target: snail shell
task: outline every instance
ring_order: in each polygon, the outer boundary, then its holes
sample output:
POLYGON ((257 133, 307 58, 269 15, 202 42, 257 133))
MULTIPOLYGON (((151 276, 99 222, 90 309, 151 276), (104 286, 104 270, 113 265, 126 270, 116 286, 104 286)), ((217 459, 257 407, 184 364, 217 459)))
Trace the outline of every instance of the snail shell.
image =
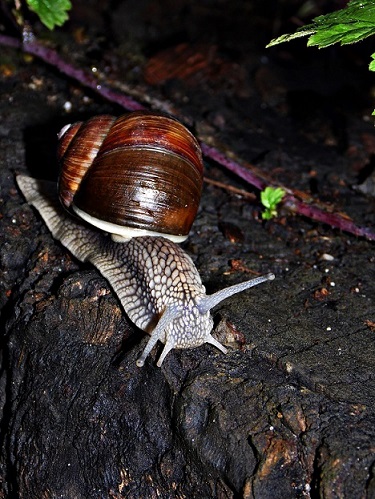
POLYGON ((112 234, 118 240, 145 235, 162 235, 176 242, 185 241, 197 212, 201 196, 203 177, 203 165, 200 147, 194 136, 177 120, 155 112, 139 111, 117 118, 105 115, 95 117, 83 123, 77 123, 63 129, 59 137, 58 159, 60 164, 59 199, 65 207, 90 223, 112 234))

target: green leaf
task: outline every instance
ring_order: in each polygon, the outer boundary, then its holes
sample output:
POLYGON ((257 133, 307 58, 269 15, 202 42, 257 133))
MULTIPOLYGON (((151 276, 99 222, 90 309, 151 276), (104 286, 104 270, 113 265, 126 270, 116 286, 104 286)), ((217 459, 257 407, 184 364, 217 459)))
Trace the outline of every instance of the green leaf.
POLYGON ((310 34, 310 35, 315 33, 316 31, 310 28, 305 31, 302 29, 297 30, 295 33, 284 34, 277 38, 272 40, 271 41, 266 47, 267 48, 281 43, 290 41, 310 34))
POLYGON ((56 26, 60 26, 64 24, 68 17, 67 11, 71 9, 72 6, 70 0, 26 0, 28 5, 30 9, 38 15, 42 23, 46 26, 51 30, 56 26))
POLYGON ((375 71, 375 53, 371 55, 371 59, 372 57, 373 61, 371 61, 369 65, 369 69, 372 71, 375 71))
POLYGON ((343 45, 357 42, 371 35, 375 34, 375 0, 353 0, 347 4, 346 8, 315 18, 311 24, 302 27, 292 34, 283 35, 271 41, 267 46, 268 47, 304 36, 309 36, 308 45, 323 48, 336 43, 343 45))
POLYGON ((262 218, 268 220, 275 216, 277 216, 277 212, 276 207, 280 202, 285 195, 285 191, 281 188, 266 187, 260 194, 261 202, 266 209, 262 214, 262 218))
POLYGON ((360 27, 357 22, 354 26, 340 24, 336 26, 332 26, 326 31, 318 31, 309 38, 307 45, 310 46, 318 46, 320 49, 336 43, 340 43, 342 45, 354 43, 359 41, 375 33, 375 25, 364 26, 360 27))
POLYGON ((277 204, 281 201, 285 194, 285 191, 281 188, 266 187, 260 194, 262 204, 267 208, 275 208, 277 204))
POLYGON ((266 209, 262 214, 262 219, 265 220, 269 220, 278 214, 276 213, 278 212, 270 210, 266 209))

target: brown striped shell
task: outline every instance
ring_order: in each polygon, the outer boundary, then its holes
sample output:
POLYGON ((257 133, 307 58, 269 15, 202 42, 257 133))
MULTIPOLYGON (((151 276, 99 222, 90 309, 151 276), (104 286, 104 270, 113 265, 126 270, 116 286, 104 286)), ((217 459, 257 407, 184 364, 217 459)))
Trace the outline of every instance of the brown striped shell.
POLYGON ((177 242, 183 241, 188 235, 199 205, 202 187, 203 169, 201 150, 195 137, 177 120, 154 112, 141 111, 127 114, 118 118, 106 115, 94 117, 86 122, 74 124, 60 131, 58 154, 60 164, 59 197, 64 206, 91 223, 118 236, 117 240, 145 234, 163 235, 177 242))

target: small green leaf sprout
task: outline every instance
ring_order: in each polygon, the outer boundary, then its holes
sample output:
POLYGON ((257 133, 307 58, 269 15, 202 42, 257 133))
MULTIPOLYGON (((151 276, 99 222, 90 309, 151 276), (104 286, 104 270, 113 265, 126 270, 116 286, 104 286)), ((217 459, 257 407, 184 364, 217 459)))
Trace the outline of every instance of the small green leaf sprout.
POLYGON ((285 194, 285 191, 281 188, 266 187, 260 194, 261 203, 266 208, 262 214, 262 219, 269 220, 277 215, 277 211, 276 207, 281 201, 285 194))

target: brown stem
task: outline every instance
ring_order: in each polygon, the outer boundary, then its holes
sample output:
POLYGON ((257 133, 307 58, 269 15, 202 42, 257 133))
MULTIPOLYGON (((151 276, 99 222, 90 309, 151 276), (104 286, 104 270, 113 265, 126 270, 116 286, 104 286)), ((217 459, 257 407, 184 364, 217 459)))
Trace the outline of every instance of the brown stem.
POLYGON ((218 181, 212 179, 207 177, 204 177, 204 182, 209 183, 207 184, 213 185, 220 188, 232 193, 248 199, 252 201, 256 201, 257 197, 254 193, 243 190, 245 189, 240 189, 228 184, 218 181))
MULTIPOLYGON (((26 52, 35 56, 58 69, 63 73, 96 92, 104 98, 121 106, 128 110, 138 110, 146 108, 134 99, 97 81, 89 71, 77 68, 65 60, 53 49, 47 47, 32 37, 26 37, 22 43, 18 39, 0 34, 0 45, 21 48, 26 52)), ((290 189, 285 189, 287 193, 283 200, 283 206, 293 212, 358 236, 364 237, 369 240, 375 240, 375 232, 369 227, 358 226, 345 215, 338 213, 333 213, 328 210, 319 206, 302 201, 297 191, 290 189)), ((218 163, 225 168, 234 173, 251 185, 261 190, 270 185, 276 187, 276 185, 252 165, 248 163, 244 165, 226 155, 216 148, 200 140, 203 153, 205 157, 218 163)))

